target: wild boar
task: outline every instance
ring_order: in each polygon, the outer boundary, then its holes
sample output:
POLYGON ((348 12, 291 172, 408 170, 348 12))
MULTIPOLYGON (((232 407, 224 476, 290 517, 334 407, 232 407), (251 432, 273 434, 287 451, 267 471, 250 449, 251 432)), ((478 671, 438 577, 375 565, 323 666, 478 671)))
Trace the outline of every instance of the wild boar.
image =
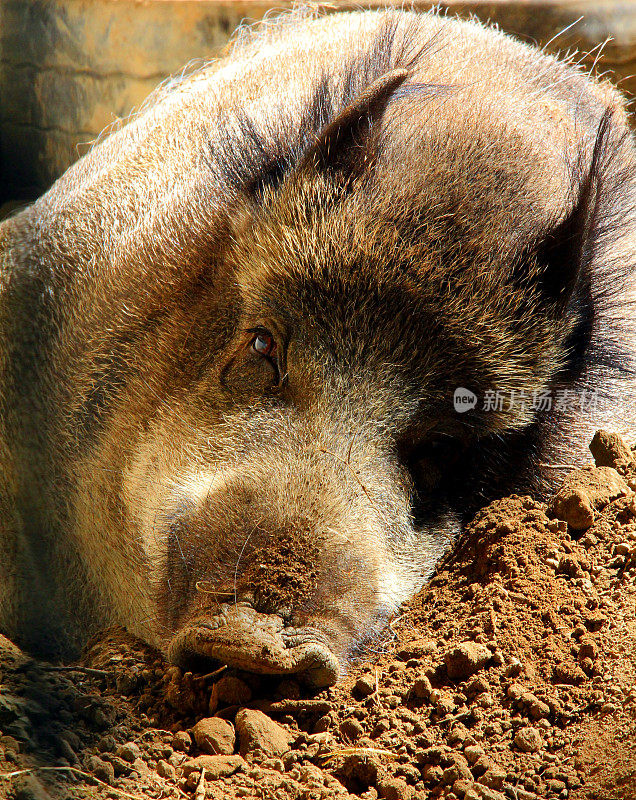
POLYGON ((228 56, 163 89, 138 116, 94 146, 40 200, 0 226, 0 553, 0 629, 27 649, 57 657, 71 656, 98 627, 115 622, 162 649, 178 664, 200 656, 259 672, 301 674, 318 686, 333 683, 351 659, 423 583, 474 507, 512 490, 544 493, 560 479, 559 462, 582 461, 593 430, 630 425, 634 414, 635 152, 621 95, 582 71, 478 23, 384 10, 317 17, 293 14, 241 35, 228 56))

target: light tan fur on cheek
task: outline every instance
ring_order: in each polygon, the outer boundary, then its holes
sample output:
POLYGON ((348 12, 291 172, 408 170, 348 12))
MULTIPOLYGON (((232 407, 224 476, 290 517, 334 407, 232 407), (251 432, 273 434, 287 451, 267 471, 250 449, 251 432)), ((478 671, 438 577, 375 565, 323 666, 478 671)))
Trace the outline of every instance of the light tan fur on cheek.
POLYGON ((79 465, 77 472, 77 490, 75 498, 75 536, 78 548, 92 580, 100 587, 111 622, 122 624, 134 633, 153 643, 158 641, 159 631, 155 628, 156 612, 153 593, 153 575, 156 553, 152 546, 153 539, 146 529, 152 533, 152 510, 160 502, 154 490, 161 483, 161 476, 151 469, 156 450, 153 442, 141 442, 131 467, 126 467, 120 453, 122 432, 111 431, 96 451, 79 465))
MULTIPOLYGON (((181 478, 177 478, 178 472, 174 466, 164 461, 157 463, 154 441, 142 447, 137 458, 124 475, 124 497, 130 512, 137 520, 145 555, 156 573, 166 559, 168 544, 166 533, 166 521, 183 508, 184 502, 190 510, 200 509, 209 498, 222 489, 229 479, 236 474, 236 470, 225 470, 209 474, 203 470, 181 478), (148 491, 149 480, 153 487, 153 491, 148 491)), ((157 576, 151 573, 151 579, 157 580, 157 576)))
MULTIPOLYGON (((158 617, 157 598, 160 593, 162 576, 168 555, 170 519, 184 510, 184 503, 190 511, 200 509, 210 496, 222 489, 235 470, 228 470, 210 473, 210 466, 206 465, 195 471, 184 473, 184 461, 190 468, 201 459, 201 455, 188 446, 185 432, 178 434, 159 425, 139 441, 132 461, 122 472, 121 492, 125 514, 130 524, 137 532, 136 540, 138 550, 145 563, 145 578, 143 582, 143 602, 150 610, 142 616, 133 613, 126 626, 148 639, 149 635, 156 644, 165 636, 157 622, 158 617), (183 444, 178 448, 171 448, 168 443, 176 438, 183 444)), ((124 607, 126 600, 118 606, 124 607)))

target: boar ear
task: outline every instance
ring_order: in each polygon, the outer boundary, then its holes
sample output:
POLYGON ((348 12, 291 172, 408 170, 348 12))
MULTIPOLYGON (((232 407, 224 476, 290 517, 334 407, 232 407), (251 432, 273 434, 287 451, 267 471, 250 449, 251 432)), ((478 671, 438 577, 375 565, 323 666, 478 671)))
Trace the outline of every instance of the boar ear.
POLYGON ((559 311, 564 309, 577 283, 583 276, 589 253, 588 247, 594 212, 596 191, 593 183, 585 183, 573 206, 566 216, 544 239, 539 246, 537 254, 539 263, 542 268, 539 278, 539 285, 542 295, 548 302, 555 303, 559 311))
POLYGON ((368 140, 374 124, 381 118, 391 97, 408 76, 407 69, 395 69, 375 81, 320 132, 316 140, 302 158, 297 171, 301 173, 312 169, 325 172, 354 174, 363 168, 367 151, 368 140))
POLYGON ((578 284, 587 278, 593 245, 593 235, 597 220, 602 161, 607 151, 607 141, 611 123, 611 112, 607 112, 603 117, 598 129, 591 162, 579 180, 570 209, 564 218, 541 242, 537 251, 539 263, 543 268, 540 277, 540 286, 543 296, 550 302, 555 303, 558 310, 563 312, 578 284))

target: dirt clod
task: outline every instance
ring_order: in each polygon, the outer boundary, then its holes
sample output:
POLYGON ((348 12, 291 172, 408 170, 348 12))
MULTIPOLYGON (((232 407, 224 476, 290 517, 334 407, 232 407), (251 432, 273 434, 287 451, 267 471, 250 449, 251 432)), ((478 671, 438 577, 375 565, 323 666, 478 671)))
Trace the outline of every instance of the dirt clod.
POLYGON ((235 755, 202 755, 184 762, 181 769, 183 774, 186 778, 192 774, 198 775, 205 769, 206 777, 210 780, 216 780, 233 774, 246 765, 246 763, 241 756, 235 755))
POLYGON ((413 789, 402 779, 397 778, 384 781, 379 784, 379 796, 384 800, 411 800, 413 789))
POLYGON ((595 520, 597 512, 613 500, 630 492, 629 487, 614 468, 607 466, 578 469, 569 474, 548 507, 548 513, 566 522, 575 530, 585 530, 591 527, 595 520))
POLYGON ((590 450, 594 458, 597 467, 606 466, 611 467, 616 469, 629 464, 634 460, 632 452, 627 445, 618 434, 602 430, 598 430, 594 436, 590 445, 590 450))
POLYGON ((133 742, 128 742, 121 745, 116 749, 116 755, 125 761, 132 763, 141 756, 141 751, 137 744, 133 742))
POLYGON ((460 644, 445 653, 444 658, 444 662, 446 666, 449 678, 454 679, 465 679, 482 668, 491 657, 491 653, 488 648, 475 642, 467 641, 460 644))
POLYGON ((185 731, 177 731, 174 735, 172 739, 172 746, 175 750, 183 752, 188 752, 192 745, 192 740, 190 735, 185 731))
POLYGON ((344 738, 354 741, 360 738, 364 732, 364 728, 358 720, 354 718, 347 718, 340 725, 340 731, 344 738))
POLYGON ((370 674, 364 674, 357 679, 354 690, 360 697, 366 697, 372 694, 375 690, 375 678, 370 674))
POLYGON ((192 731, 198 749, 204 753, 215 755, 230 755, 234 753, 235 739, 234 727, 226 721, 217 717, 201 719, 193 728, 192 731))
POLYGON ((107 783, 113 785, 115 778, 115 771, 113 765, 107 761, 103 760, 96 756, 91 756, 88 761, 88 767, 91 773, 97 778, 107 783))
POLYGON ((244 681, 232 675, 224 675, 213 686, 209 702, 209 711, 213 714, 218 708, 223 706, 244 705, 250 701, 252 696, 252 690, 244 681))
POLYGON ((533 753, 539 751, 542 745, 542 739, 538 731, 532 727, 523 727, 517 731, 513 740, 515 745, 522 751, 528 753, 533 753))
POLYGON ((168 762, 164 760, 159 760, 157 764, 157 772, 159 776, 167 780, 172 781, 176 780, 176 770, 174 766, 168 762))
POLYGON ((35 775, 21 775, 16 782, 15 800, 52 800, 51 795, 47 792, 45 788, 35 775))
POLYGON ((289 748, 290 737, 287 731, 265 714, 258 710, 242 709, 236 716, 236 728, 240 744, 240 752, 243 757, 257 750, 272 756, 279 756, 286 752, 289 748))

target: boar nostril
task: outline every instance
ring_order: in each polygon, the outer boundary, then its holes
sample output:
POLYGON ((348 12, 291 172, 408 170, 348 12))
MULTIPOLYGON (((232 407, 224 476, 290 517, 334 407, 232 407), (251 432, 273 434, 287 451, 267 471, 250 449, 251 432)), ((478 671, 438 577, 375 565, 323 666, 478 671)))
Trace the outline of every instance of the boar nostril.
POLYGON ((219 616, 208 619, 200 623, 201 627, 208 628, 211 630, 215 630, 222 626, 227 624, 227 620, 220 615, 219 616))
POLYGON ((327 637, 318 629, 306 627, 308 628, 287 628, 281 631, 281 636, 287 648, 296 647, 305 644, 311 643, 316 644, 321 644, 328 647, 327 637))

